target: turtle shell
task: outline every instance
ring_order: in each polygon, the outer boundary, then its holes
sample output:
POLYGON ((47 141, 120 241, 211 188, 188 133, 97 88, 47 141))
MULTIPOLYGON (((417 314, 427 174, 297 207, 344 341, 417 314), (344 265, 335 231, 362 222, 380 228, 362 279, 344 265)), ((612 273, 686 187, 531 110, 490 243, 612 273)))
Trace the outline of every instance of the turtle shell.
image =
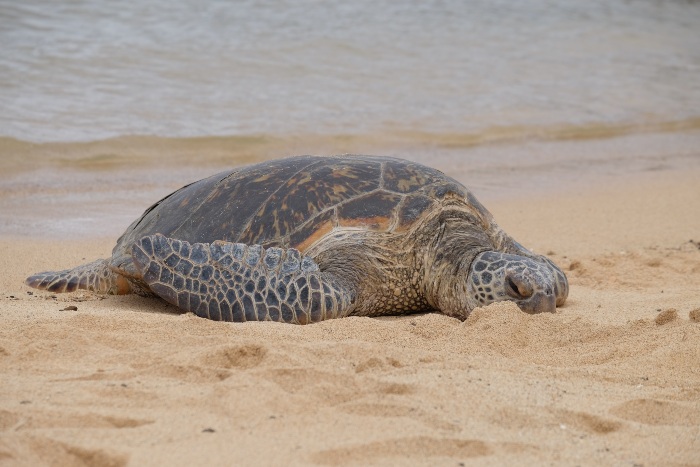
POLYGON ((154 204, 130 226, 118 241, 113 253, 113 266, 129 269, 131 245, 143 236, 159 233, 169 237, 187 241, 208 243, 216 240, 296 248, 303 252, 310 246, 337 227, 359 228, 377 231, 396 232, 406 231, 441 199, 449 195, 456 195, 481 211, 482 207, 464 186, 435 169, 401 159, 350 155, 331 157, 304 156, 269 161, 220 173, 183 187, 154 204))

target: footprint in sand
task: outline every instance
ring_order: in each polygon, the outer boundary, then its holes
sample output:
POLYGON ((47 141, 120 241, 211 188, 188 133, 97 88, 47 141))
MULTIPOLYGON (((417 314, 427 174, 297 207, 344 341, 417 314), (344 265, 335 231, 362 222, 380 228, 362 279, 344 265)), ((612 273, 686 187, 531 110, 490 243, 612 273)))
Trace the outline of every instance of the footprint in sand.
POLYGON ((386 440, 320 451, 315 453, 311 456, 312 462, 319 464, 336 465, 350 463, 370 464, 375 463, 381 458, 393 458, 404 462, 426 457, 476 458, 490 455, 497 451, 505 451, 517 453, 535 449, 529 445, 517 443, 494 443, 473 439, 447 438, 439 438, 424 436, 417 436, 386 440))
POLYGON ((83 448, 43 437, 22 435, 4 436, 0 441, 0 463, 20 463, 24 465, 42 465, 99 466, 120 467, 128 465, 129 455, 116 453, 107 450, 83 448))
POLYGON ((458 425, 444 421, 414 406, 385 403, 351 403, 339 407, 344 412, 353 415, 359 416, 387 418, 406 418, 437 429, 443 430, 456 431, 460 429, 458 425))
POLYGON ((229 369, 249 369, 260 365, 264 360, 268 352, 264 346, 252 344, 247 345, 229 346, 218 348, 202 358, 203 363, 208 366, 229 369))
POLYGON ((0 432, 7 431, 18 425, 18 423, 23 419, 20 415, 4 410, 0 410, 0 432))
POLYGON ((611 420, 590 413, 564 410, 560 410, 555 413, 560 422, 568 426, 595 434, 606 434, 617 431, 622 427, 622 423, 611 420))
POLYGON ((103 372, 99 371, 88 375, 69 378, 64 378, 52 380, 56 382, 67 381, 125 381, 139 378, 143 376, 168 378, 193 383, 209 383, 222 381, 230 377, 232 373, 226 369, 216 368, 209 368, 204 366, 187 364, 158 363, 156 364, 144 364, 132 365, 135 369, 131 371, 103 372))
POLYGON ((573 430, 602 435, 617 431, 623 427, 622 423, 589 413, 562 409, 551 409, 532 412, 526 411, 518 407, 506 407, 493 416, 492 420, 494 424, 516 430, 522 430, 532 426, 563 425, 573 430))
POLYGON ((274 383, 287 393, 307 400, 311 400, 331 406, 344 403, 362 396, 366 390, 358 379, 346 374, 330 372, 307 368, 279 368, 265 371, 262 376, 274 383))
POLYGON ((153 420, 140 419, 125 417, 107 416, 89 413, 76 415, 57 412, 37 412, 15 413, 4 410, 0 412, 0 431, 20 431, 32 429, 59 428, 87 428, 91 429, 112 428, 118 429, 131 428, 136 428, 141 426, 153 424, 153 420))
POLYGON ((384 370, 394 368, 400 368, 404 366, 404 364, 398 360, 390 357, 386 357, 382 359, 376 357, 372 357, 357 364, 355 368, 355 373, 369 372, 373 371, 384 370))
POLYGON ((267 354, 267 348, 258 345, 224 346, 207 352, 197 360, 196 356, 194 362, 189 356, 181 358, 174 356, 170 362, 133 364, 133 371, 108 372, 100 371, 87 375, 77 377, 58 379, 53 381, 112 381, 116 380, 123 381, 137 378, 144 375, 168 378, 194 383, 209 383, 222 381, 228 379, 233 373, 229 370, 254 368, 263 362, 267 354))
POLYGON ((609 412, 621 418, 649 425, 669 425, 692 426, 700 425, 700 408, 694 405, 668 401, 651 399, 636 399, 625 402, 614 407, 609 412))

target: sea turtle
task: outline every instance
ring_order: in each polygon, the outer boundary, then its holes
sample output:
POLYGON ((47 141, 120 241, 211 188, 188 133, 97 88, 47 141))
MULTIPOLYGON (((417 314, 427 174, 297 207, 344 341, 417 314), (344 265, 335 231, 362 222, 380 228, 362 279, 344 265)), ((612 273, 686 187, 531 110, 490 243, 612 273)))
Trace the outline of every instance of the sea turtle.
POLYGON ((275 160, 226 171, 183 187, 149 207, 118 240, 111 257, 64 271, 38 273, 25 280, 32 287, 60 293, 84 288, 98 293, 156 295, 184 310, 206 318, 229 321, 268 320, 302 324, 352 315, 369 316, 436 311, 465 320, 472 309, 495 301, 512 300, 528 313, 552 312, 568 298, 568 282, 562 271, 549 259, 527 250, 498 227, 492 216, 463 185, 435 169, 397 158, 346 155, 330 157, 301 156, 275 160))

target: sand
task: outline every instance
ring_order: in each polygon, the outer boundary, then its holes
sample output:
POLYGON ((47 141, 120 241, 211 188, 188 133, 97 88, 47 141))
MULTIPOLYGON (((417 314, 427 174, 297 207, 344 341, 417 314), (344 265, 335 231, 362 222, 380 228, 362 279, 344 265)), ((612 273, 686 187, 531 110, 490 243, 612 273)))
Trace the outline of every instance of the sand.
MULTIPOLYGON (((123 226, 109 235, 86 232, 76 238, 28 228, 29 235, 0 235, 0 464, 15 465, 525 465, 700 465, 700 168, 696 162, 681 170, 665 167, 605 178, 606 183, 565 186, 554 192, 490 200, 487 205, 503 228, 525 245, 551 256, 567 273, 572 287, 568 302, 554 314, 530 316, 507 302, 475 310, 466 322, 435 314, 382 318, 346 318, 303 327, 271 323, 223 324, 183 314, 159 300, 132 296, 98 297, 88 292, 54 296, 24 287, 23 278, 40 270, 68 267, 108 255, 123 226)), ((16 211, 17 190, 2 192, 2 215, 16 211)), ((76 184, 58 189, 62 193, 83 189, 76 184)), ((139 213, 147 203, 133 207, 139 213)))

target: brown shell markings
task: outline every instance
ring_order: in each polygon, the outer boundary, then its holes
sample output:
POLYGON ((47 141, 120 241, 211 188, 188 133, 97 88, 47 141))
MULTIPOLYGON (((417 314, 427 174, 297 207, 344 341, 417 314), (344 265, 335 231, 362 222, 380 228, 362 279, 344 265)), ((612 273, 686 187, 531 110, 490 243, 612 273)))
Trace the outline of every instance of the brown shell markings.
POLYGON ((329 157, 302 156, 270 161, 221 173, 183 187, 155 204, 127 229, 114 250, 114 265, 120 269, 130 261, 130 245, 144 236, 157 233, 192 243, 220 240, 268 246, 294 247, 303 251, 337 227, 393 232, 406 231, 442 198, 450 195, 467 202, 473 199, 466 188, 437 170, 404 160, 392 158, 348 155, 329 157))

